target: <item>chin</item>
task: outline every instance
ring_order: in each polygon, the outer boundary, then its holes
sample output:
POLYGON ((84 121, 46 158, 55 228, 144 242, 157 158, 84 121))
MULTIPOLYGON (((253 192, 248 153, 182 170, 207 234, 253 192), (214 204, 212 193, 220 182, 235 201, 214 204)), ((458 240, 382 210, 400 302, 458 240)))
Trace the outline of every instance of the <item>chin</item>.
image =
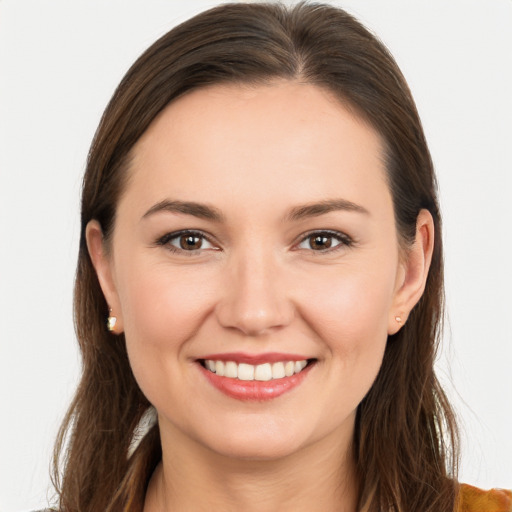
POLYGON ((233 459, 260 461, 270 461, 285 458, 299 451, 301 445, 296 445, 286 440, 278 440, 274 439, 262 439, 256 440, 248 439, 239 442, 231 440, 227 440, 223 443, 219 443, 218 446, 213 447, 214 451, 219 455, 233 459))
POLYGON ((201 437, 201 444, 218 454, 230 458, 248 460, 272 460, 287 457, 297 452, 310 443, 309 435, 305 432, 296 431, 288 426, 284 428, 268 422, 262 422, 266 424, 255 425, 251 427, 225 428, 221 427, 216 431, 210 431, 201 437))

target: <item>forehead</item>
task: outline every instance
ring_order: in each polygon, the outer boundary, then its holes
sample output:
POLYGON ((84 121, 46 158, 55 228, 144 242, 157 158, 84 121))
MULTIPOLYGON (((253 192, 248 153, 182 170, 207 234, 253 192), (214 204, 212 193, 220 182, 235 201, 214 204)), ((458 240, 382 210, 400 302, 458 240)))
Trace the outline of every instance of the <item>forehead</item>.
POLYGON ((193 91, 174 101, 157 117, 134 147, 129 189, 141 191, 153 200, 169 195, 180 199, 210 202, 216 198, 242 199, 248 203, 261 201, 306 202, 334 195, 358 202, 362 192, 387 193, 381 138, 374 129, 350 111, 329 91, 309 84, 283 81, 265 85, 252 86, 238 85, 218 85, 193 91))

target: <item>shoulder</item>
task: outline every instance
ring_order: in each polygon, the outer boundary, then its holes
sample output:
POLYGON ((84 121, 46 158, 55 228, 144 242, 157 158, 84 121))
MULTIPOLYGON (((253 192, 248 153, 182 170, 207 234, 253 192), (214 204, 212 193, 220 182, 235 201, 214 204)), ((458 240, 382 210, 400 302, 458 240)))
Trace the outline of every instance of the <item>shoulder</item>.
POLYGON ((512 512, 512 491, 501 489, 493 489, 486 491, 463 483, 460 487, 458 512, 512 512))

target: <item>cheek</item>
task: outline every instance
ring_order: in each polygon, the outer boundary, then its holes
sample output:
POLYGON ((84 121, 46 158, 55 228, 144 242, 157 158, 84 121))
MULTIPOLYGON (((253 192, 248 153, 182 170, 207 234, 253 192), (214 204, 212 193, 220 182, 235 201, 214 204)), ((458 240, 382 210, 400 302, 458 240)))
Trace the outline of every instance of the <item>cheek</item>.
POLYGON ((364 341, 371 342, 374 337, 381 339, 387 337, 388 318, 393 299, 394 281, 392 271, 388 275, 369 272, 365 273, 345 269, 329 279, 323 280, 315 279, 310 281, 308 297, 304 299, 303 316, 306 317, 315 330, 322 334, 322 338, 333 340, 340 339, 353 340, 349 345, 357 345, 364 341))
MULTIPOLYGON (((153 265, 143 264, 139 266, 127 266, 128 272, 120 281, 125 285, 120 288, 120 296, 127 351, 134 377, 142 391, 149 401, 158 408, 165 410, 169 403, 178 404, 183 402, 182 390, 190 377, 185 370, 188 366, 188 341, 194 337, 211 309, 212 287, 215 283, 201 272, 171 269, 166 265, 153 265)), ((188 382, 189 387, 194 383, 188 382)))
POLYGON ((395 272, 393 267, 389 267, 389 272, 359 272, 354 268, 346 268, 325 280, 312 280, 308 283, 310 291, 309 298, 304 304, 302 316, 306 318, 309 326, 314 332, 317 338, 328 350, 327 367, 334 390, 344 389, 342 398, 338 405, 342 411, 355 408, 369 390, 377 375, 381 365, 387 341, 388 319, 393 297, 395 272))
POLYGON ((128 351, 144 359, 157 358, 164 352, 179 352, 186 341, 192 337, 211 310, 215 285, 215 281, 212 277, 193 270, 183 269, 169 269, 166 265, 139 265, 136 270, 131 271, 129 266, 127 276, 121 276, 120 283, 124 283, 119 292, 128 351))

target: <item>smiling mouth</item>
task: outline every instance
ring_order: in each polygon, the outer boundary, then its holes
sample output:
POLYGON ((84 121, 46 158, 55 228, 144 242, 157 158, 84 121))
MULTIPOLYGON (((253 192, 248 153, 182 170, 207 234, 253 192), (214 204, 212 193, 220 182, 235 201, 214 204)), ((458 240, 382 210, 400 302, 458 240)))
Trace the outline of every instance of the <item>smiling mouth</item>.
POLYGON ((313 359, 307 359, 295 361, 282 361, 271 363, 266 363, 254 365, 246 363, 237 363, 234 361, 224 361, 208 359, 203 359, 198 362, 210 372, 215 374, 219 377, 224 377, 241 381, 256 381, 265 382, 283 379, 299 374, 307 367, 312 365, 317 360, 313 359))

